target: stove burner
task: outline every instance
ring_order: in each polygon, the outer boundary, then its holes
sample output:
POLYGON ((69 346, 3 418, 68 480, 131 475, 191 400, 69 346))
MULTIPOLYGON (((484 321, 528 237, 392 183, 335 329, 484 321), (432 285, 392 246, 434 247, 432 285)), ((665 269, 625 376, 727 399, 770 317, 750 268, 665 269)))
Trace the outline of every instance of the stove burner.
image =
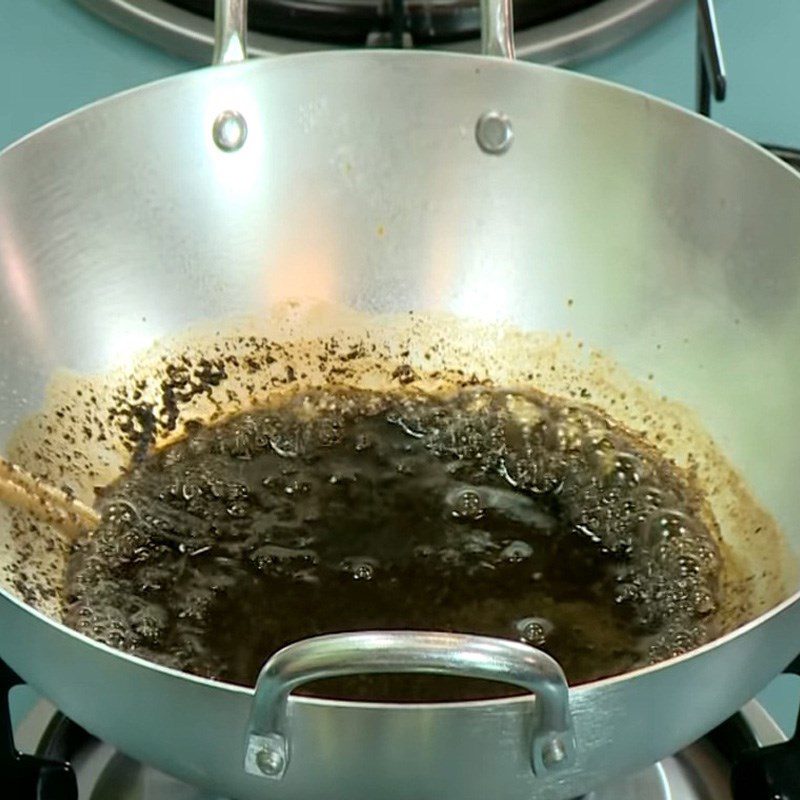
MULTIPOLYGON (((37 750, 40 757, 71 762, 76 773, 79 795, 62 794, 58 791, 13 796, 21 800, 72 800, 76 797, 98 800, 118 800, 122 795, 128 800, 219 800, 173 778, 133 760, 93 737, 60 713, 50 711, 49 720, 37 750)), ((745 747, 757 747, 751 726, 770 726, 769 719, 760 707, 753 705, 744 715, 737 714, 704 739, 678 754, 640 772, 627 777, 608 787, 585 796, 582 800, 697 800, 711 797, 715 800, 742 800, 746 795, 729 793, 730 757, 745 747)), ((793 794, 775 795, 748 792, 746 800, 771 800, 775 797, 796 798, 793 794)))
MULTIPOLYGON (((409 34, 414 45, 428 45, 478 36, 480 32, 479 4, 476 0, 339 0, 249 0, 249 24, 252 30, 275 35, 346 45, 376 44, 403 46, 391 34, 396 28, 409 34)), ((516 28, 525 28, 554 20, 598 4, 603 0, 513 0, 516 28)), ((214 0, 171 0, 173 5, 213 20, 214 0)))
POLYGON ((6 796, 18 800, 78 800, 77 787, 74 772, 64 759, 53 760, 49 758, 24 754, 17 751, 11 721, 9 698, 12 687, 23 684, 20 678, 0 660, 0 787, 9 792, 6 796))
MULTIPOLYGON (((438 49, 474 52, 479 50, 479 0, 249 0, 248 49, 251 55, 267 55, 349 46, 434 47, 438 49)), ((542 62, 563 64, 603 52, 665 18, 686 0, 514 0, 517 56, 532 59, 542 62)), ((80 4, 119 27, 185 57, 208 64, 213 46, 212 0, 149 0, 133 3, 128 0, 77 0, 80 4)))
MULTIPOLYGON (((759 749, 747 744, 747 731, 738 733, 744 736, 745 747, 738 747, 739 756, 734 763, 731 777, 733 788, 733 800, 750 800, 763 797, 769 800, 798 800, 800 794, 800 712, 793 738, 788 741, 759 749)), ((785 673, 800 676, 800 655, 786 668, 785 673)), ((799 151, 792 151, 793 157, 797 157, 799 151)))
MULTIPOLYGON (((95 738, 42 700, 15 731, 20 745, 36 752, 35 756, 20 756, 14 747, 7 702, 8 691, 22 681, 0 661, 0 737, 0 795, 18 800, 120 800, 219 800, 124 755, 111 746, 95 738)), ((593 791, 582 800, 755 800, 798 800, 800 796, 800 739, 786 741, 768 714, 754 701, 699 741, 672 757, 601 790, 593 791)), ((800 674, 800 658, 787 671, 800 674)))

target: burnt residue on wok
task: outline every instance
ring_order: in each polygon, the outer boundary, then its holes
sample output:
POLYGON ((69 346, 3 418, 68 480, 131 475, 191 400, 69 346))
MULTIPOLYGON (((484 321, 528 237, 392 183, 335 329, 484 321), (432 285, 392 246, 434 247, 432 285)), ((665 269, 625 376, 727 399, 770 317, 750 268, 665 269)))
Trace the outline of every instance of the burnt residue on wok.
MULTIPOLYGON (((418 403, 420 410, 452 397, 493 398, 492 403, 509 403, 508 397, 545 407, 545 416, 559 413, 592 419, 594 428, 611 418, 610 439, 635 458, 672 489, 683 487, 678 509, 702 535, 708 557, 702 584, 686 588, 686 619, 677 614, 673 627, 649 624, 646 658, 662 658, 693 647, 756 616, 789 594, 794 582, 789 559, 774 558, 785 546, 774 522, 760 509, 689 412, 650 393, 607 361, 570 340, 417 315, 381 318, 324 307, 310 309, 288 306, 265 322, 248 321, 198 332, 152 349, 130 372, 96 377, 59 376, 54 382, 44 411, 22 424, 8 454, 55 482, 67 482, 81 499, 93 501, 96 488, 109 486, 121 475, 139 475, 157 449, 165 457, 188 444, 176 444, 194 428, 244 413, 251 422, 259 417, 252 410, 278 405, 288 396, 371 397, 373 403, 418 403), (549 396, 530 394, 531 386, 549 396)), ((6 511, 13 529, 0 551, 0 572, 4 585, 31 605, 80 627, 64 604, 64 573, 69 554, 47 528, 6 511)), ((636 600, 635 581, 625 580, 622 558, 598 574, 598 582, 608 579, 608 599, 636 600)), ((258 658, 228 673, 218 663, 195 670, 242 682, 251 681, 258 658)), ((534 609, 520 609, 518 622, 533 622, 526 635, 547 639, 549 621, 534 609)), ((523 557, 511 559, 520 575, 526 570, 523 536, 503 522, 500 550, 515 542, 523 557)), ((614 555, 602 528, 584 524, 585 540, 575 544, 577 553, 593 544, 614 555)), ((642 662, 642 654, 619 648, 618 663, 609 671, 622 671, 642 662)), ((586 659, 583 667, 573 666, 574 678, 585 681, 610 670, 594 669, 586 659)), ((283 643, 284 627, 261 642, 266 647, 283 643)), ((147 646, 123 638, 110 643, 136 650, 147 646)), ((504 478, 495 475, 486 487, 499 491, 504 478)), ((115 487, 106 491, 107 508, 113 507, 115 487)), ((172 665, 192 670, 191 658, 172 665)), ((419 440, 404 433, 411 448, 419 440)), ((308 547, 318 562, 327 558, 308 547)), ((483 631, 503 635, 489 624, 483 631)), ((465 626, 459 618, 451 627, 465 626)))

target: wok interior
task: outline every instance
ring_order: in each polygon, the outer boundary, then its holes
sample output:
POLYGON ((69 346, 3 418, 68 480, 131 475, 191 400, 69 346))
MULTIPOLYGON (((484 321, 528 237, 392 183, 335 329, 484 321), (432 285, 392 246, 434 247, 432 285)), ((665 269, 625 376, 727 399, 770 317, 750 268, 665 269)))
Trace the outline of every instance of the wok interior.
MULTIPOLYGON (((796 590, 797 451, 792 434, 800 392, 800 369, 791 357, 799 337, 797 255, 800 251, 800 193, 795 177, 739 139, 675 110, 620 90, 554 71, 460 57, 341 54, 197 73, 107 102, 26 140, 0 157, 0 265, 7 286, 0 302, 4 344, 0 358, 0 426, 7 456, 92 500, 93 488, 114 479, 130 457, 125 441, 143 420, 135 409, 154 407, 161 440, 176 435, 187 419, 222 417, 285 388, 289 373, 301 384, 390 385, 396 365, 411 364, 436 389, 472 375, 500 386, 534 386, 567 398, 588 387, 593 403, 696 473, 720 524, 729 570, 730 626, 752 619, 796 590), (500 98, 515 127, 515 145, 504 158, 490 158, 478 150, 470 132, 480 110, 500 98), (250 131, 247 146, 235 154, 217 152, 208 135, 215 114, 233 103, 245 113, 250 131), (171 407, 162 386, 177 367, 188 372, 186 396, 171 407), (351 357, 344 372, 323 367, 318 357, 324 342, 351 357), (378 116, 369 113, 385 96, 390 85, 394 103, 378 116), (750 490, 773 514, 787 538, 751 498, 750 490), (725 453, 747 479, 730 470, 719 454, 725 453), (303 306, 280 305, 292 296, 304 299, 303 306), (209 382, 209 367, 225 377, 209 382)), ((57 619, 64 551, 51 532, 3 510, 2 585, 57 619)))

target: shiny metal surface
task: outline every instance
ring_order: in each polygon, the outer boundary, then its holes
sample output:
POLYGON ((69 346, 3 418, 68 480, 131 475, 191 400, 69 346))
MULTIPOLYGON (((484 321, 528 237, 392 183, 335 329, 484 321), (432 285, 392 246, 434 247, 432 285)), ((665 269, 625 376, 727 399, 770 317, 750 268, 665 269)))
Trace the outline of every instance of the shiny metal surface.
POLYGON ((247 56, 247 0, 215 0, 215 44, 212 59, 212 63, 216 65, 221 64, 235 63, 245 60, 247 56))
MULTIPOLYGON (((374 312, 436 309, 537 330, 565 331, 613 355, 625 369, 691 405, 797 545, 800 502, 794 483, 800 456, 790 435, 800 403, 800 367, 792 356, 800 345, 800 180, 775 159, 720 127, 648 97, 565 72, 497 59, 436 54, 350 52, 257 61, 193 73, 111 99, 39 132, 0 155, 0 265, 7 290, 1 295, 0 436, 38 405, 52 370, 101 371, 130 364, 138 348, 200 320, 268 312, 273 301, 300 294, 374 312), (476 111, 500 98, 515 127, 515 146, 501 159, 485 157, 472 138, 476 111), (235 105, 249 120, 248 144, 236 153, 221 153, 207 133, 220 111, 235 105)), ((679 751, 748 700, 797 653, 800 610, 794 597, 756 622, 686 657, 628 675, 569 690, 577 747, 574 762, 556 775, 532 776, 525 735, 530 717, 528 700, 401 707, 289 698, 293 763, 308 765, 268 784, 242 770, 253 692, 162 669, 92 642, 35 612, 5 591, 0 602, 1 657, 77 722, 130 755, 206 790, 244 800, 423 796, 566 800, 679 751)))
POLYGON ((482 55, 496 56, 511 59, 515 59, 514 21, 512 0, 481 0, 480 4, 481 16, 481 51, 482 55))
MULTIPOLYGON (((571 63, 604 52, 660 21, 686 0, 606 0, 601 4, 541 26, 516 32, 516 56, 542 63, 555 64, 571 63)), ((211 21, 171 5, 163 0, 75 0, 113 24, 181 56, 203 63, 210 62, 214 41, 214 29, 211 21)), ((329 45, 250 32, 249 49, 252 55, 286 54, 330 49, 329 45)), ((443 45, 446 50, 477 53, 481 44, 476 40, 443 45)))
POLYGON ((532 721, 527 727, 531 764, 534 774, 539 775, 567 766, 574 750, 566 679, 559 665, 547 654, 517 642, 463 634, 403 631, 334 634, 317 637, 290 645, 277 653, 265 664, 257 681, 253 706, 248 726, 245 766, 249 773, 274 778, 283 778, 291 757, 291 734, 287 711, 290 694, 305 684, 324 678, 371 673, 424 673, 476 678, 512 684, 529 690, 532 721))
POLYGON ((482 150, 488 154, 499 155, 507 152, 513 142, 513 127, 510 119, 503 112, 489 111, 481 115, 476 123, 475 134, 476 141, 482 150))
POLYGON ((216 145, 224 152, 234 152, 243 146, 247 137, 247 124, 245 119, 238 111, 227 110, 220 113, 214 121, 212 129, 212 137, 216 145))
MULTIPOLYGON (((700 740, 677 754, 589 794, 582 800, 731 800, 728 772, 729 768, 705 741, 700 740)), ((72 765, 76 773, 80 797, 95 800, 216 800, 220 799, 127 757, 108 744, 92 738, 72 755, 72 765)), ((58 714, 49 703, 42 701, 32 710, 15 731, 17 746, 26 752, 35 752, 48 740, 48 729, 58 714)), ((764 709, 756 703, 750 701, 742 710, 743 717, 761 745, 778 743, 787 739, 764 709)))

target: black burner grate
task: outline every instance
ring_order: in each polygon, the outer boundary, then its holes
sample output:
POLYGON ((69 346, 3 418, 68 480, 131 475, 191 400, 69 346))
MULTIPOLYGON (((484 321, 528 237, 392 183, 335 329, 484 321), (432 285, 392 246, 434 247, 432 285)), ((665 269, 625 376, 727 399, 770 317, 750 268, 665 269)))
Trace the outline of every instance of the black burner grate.
POLYGON ((78 800, 78 792, 75 776, 66 759, 58 759, 22 754, 16 750, 11 720, 9 698, 11 689, 23 681, 0 660, 0 796, 15 800, 78 800))
MULTIPOLYGON (((340 0, 249 0, 249 26, 251 30, 285 37, 345 45, 381 44, 398 45, 389 34, 398 29, 408 34, 414 44, 427 45, 456 41, 477 36, 480 32, 479 0, 340 0), (395 18, 402 13, 401 21, 395 18)), ((514 0, 515 28, 521 29, 555 20, 599 3, 604 0, 514 0)), ((214 0, 169 0, 171 4, 209 19, 213 18, 214 0)))

